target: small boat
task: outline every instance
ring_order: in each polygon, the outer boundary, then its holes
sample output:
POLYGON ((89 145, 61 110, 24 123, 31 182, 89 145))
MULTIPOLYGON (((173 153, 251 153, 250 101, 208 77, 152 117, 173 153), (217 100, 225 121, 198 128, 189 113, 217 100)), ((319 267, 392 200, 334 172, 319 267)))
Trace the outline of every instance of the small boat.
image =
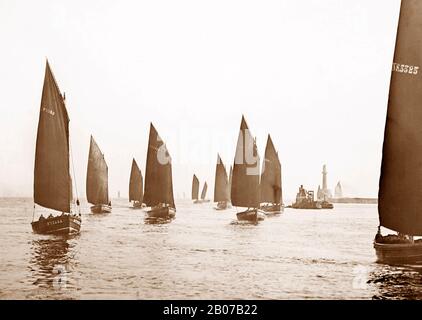
POLYGON ((207 189, 208 189, 207 183, 205 180, 201 194, 201 199, 199 200, 203 203, 208 202, 210 202, 210 200, 206 198, 207 189))
POLYGON ((229 206, 230 199, 230 195, 229 183, 226 169, 223 163, 219 154, 218 153, 217 159, 215 179, 214 192, 214 202, 217 202, 216 210, 226 210, 229 206))
POLYGON ((136 209, 140 209, 145 207, 142 202, 143 198, 143 178, 142 173, 137 164, 135 160, 133 158, 130 177, 129 188, 129 202, 133 203, 131 208, 136 209))
POLYGON ((102 213, 110 213, 112 209, 110 199, 109 201, 108 186, 108 167, 103 154, 91 134, 87 172, 86 191, 88 203, 92 204, 91 208, 91 212, 95 214, 102 213))
POLYGON ((324 200, 320 202, 321 208, 324 209, 333 209, 334 207, 335 206, 331 203, 325 200, 324 200))
POLYGON ((145 177, 145 189, 143 202, 151 209, 146 212, 147 218, 152 219, 171 219, 175 217, 176 208, 175 206, 173 193, 172 172, 171 157, 166 146, 151 122, 150 128, 145 177))
POLYGON ((205 199, 207 190, 207 183, 205 182, 202 190, 200 199, 198 199, 199 193, 199 180, 195 174, 194 173, 192 184, 192 199, 194 204, 199 204, 201 203, 210 202, 210 200, 205 199))
POLYGON ((270 135, 268 135, 261 175, 260 190, 260 194, 261 200, 260 209, 263 210, 266 215, 276 215, 282 213, 283 209, 282 202, 281 167, 281 164, 270 135))
POLYGON ((259 185, 260 173, 260 162, 256 143, 256 139, 254 139, 248 127, 244 116, 242 116, 241 124, 237 143, 233 168, 233 172, 231 190, 231 196, 232 204, 237 207, 247 207, 247 210, 237 213, 237 219, 240 221, 257 222, 265 219, 265 215, 262 210, 259 209, 260 197, 259 185))
POLYGON ((41 234, 59 234, 66 235, 79 232, 81 227, 81 217, 78 198, 73 205, 71 204, 73 197, 69 160, 70 156, 69 139, 69 120, 66 108, 64 94, 62 95, 47 60, 41 102, 36 145, 34 173, 34 216, 31 224, 33 232, 41 234), (41 214, 38 221, 34 221, 36 204, 47 209, 55 210, 46 218, 41 214), (52 215, 54 211, 61 214, 57 216, 52 215))
POLYGON ((422 198, 419 193, 422 183, 422 104, 422 80, 420 76, 422 61, 422 43, 420 39, 422 18, 422 1, 407 1, 401 3, 400 14, 391 79, 384 138, 378 201, 379 224, 374 243, 378 263, 395 264, 422 264, 422 240, 415 238, 422 236, 422 198), (381 227, 397 232, 397 234, 382 236, 381 227))
POLYGON ((192 186, 192 197, 193 203, 198 203, 199 195, 199 180, 195 174, 193 175, 192 186))

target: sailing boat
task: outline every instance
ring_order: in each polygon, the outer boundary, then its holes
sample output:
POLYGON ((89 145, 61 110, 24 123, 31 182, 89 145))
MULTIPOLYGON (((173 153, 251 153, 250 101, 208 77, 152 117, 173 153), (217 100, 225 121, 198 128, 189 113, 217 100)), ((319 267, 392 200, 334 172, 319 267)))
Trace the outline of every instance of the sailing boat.
POLYGON ((201 197, 199 199, 199 180, 195 174, 193 175, 192 186, 192 199, 194 204, 198 204, 211 201, 205 199, 207 190, 208 187, 206 182, 205 182, 201 193, 201 197))
POLYGON ((162 139, 151 122, 150 128, 145 177, 145 186, 144 203, 151 208, 147 213, 148 218, 159 218, 166 219, 175 217, 176 208, 174 202, 172 176, 172 172, 171 157, 162 139))
POLYGON ((227 175, 226 169, 219 154, 218 153, 217 159, 215 179, 214 194, 214 202, 217 202, 216 210, 222 210, 227 209, 230 198, 229 194, 230 192, 229 187, 229 183, 227 175))
POLYGON ((265 214, 280 214, 282 211, 282 197, 281 174, 281 166, 277 151, 276 151, 272 140, 270 135, 268 135, 263 164, 262 169, 260 186, 261 198, 260 200, 261 204, 261 208, 265 214))
POLYGON ((133 158, 130 177, 129 188, 129 202, 133 201, 133 207, 131 207, 135 209, 139 208, 142 208, 143 192, 143 179, 142 174, 135 160, 133 158))
POLYGON ((422 80, 420 76, 422 61, 422 44, 420 27, 422 22, 422 2, 417 0, 406 0, 401 3, 400 14, 391 80, 386 123, 384 137, 383 151, 379 189, 379 202, 378 207, 380 224, 374 242, 378 262, 391 264, 414 263, 422 263, 422 239, 416 240, 413 236, 422 236, 422 198, 419 193, 422 182, 422 106, 422 80), (381 226, 397 232, 399 234, 383 236, 381 232, 381 226))
POLYGON ((210 200, 209 199, 205 199, 206 197, 207 190, 208 188, 207 183, 205 180, 201 194, 201 202, 210 202, 210 200))
POLYGON ((91 209, 91 213, 110 213, 112 208, 109 200, 108 187, 108 168, 103 154, 91 134, 87 173, 86 188, 87 199, 90 204, 92 204, 91 209))
POLYGON ((192 200, 195 202, 193 203, 198 203, 199 195, 199 180, 195 174, 193 175, 192 186, 192 200))
POLYGON ((231 189, 231 198, 233 206, 242 207, 247 207, 248 209, 242 212, 237 213, 238 220, 256 222, 265 219, 264 213, 259 209, 260 195, 259 189, 260 169, 260 162, 256 144, 256 139, 253 138, 245 120, 244 116, 242 116, 241 125, 236 148, 231 189))
POLYGON ((51 214, 46 218, 41 214, 38 221, 31 221, 32 228, 35 233, 46 234, 69 234, 79 232, 81 225, 81 216, 79 208, 79 200, 75 201, 78 208, 78 214, 72 212, 71 204, 72 194, 72 182, 70 176, 69 156, 70 152, 69 147, 69 119, 65 104, 65 100, 60 91, 47 60, 41 102, 36 145, 34 173, 34 216, 35 214, 35 204, 62 213, 58 217, 51 214))

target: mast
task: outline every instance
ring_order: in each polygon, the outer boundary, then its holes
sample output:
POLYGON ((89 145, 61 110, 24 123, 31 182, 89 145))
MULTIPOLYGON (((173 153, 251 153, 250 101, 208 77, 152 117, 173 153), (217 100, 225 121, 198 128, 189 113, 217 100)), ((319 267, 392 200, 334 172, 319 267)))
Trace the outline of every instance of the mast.
POLYGON ((141 203, 142 203, 143 195, 143 179, 141 171, 138 166, 135 160, 136 159, 133 159, 132 164, 130 177, 129 188, 129 201, 137 201, 141 203))
POLYGON ((109 204, 108 185, 108 167, 103 154, 94 139, 92 134, 90 140, 90 145, 88 162, 87 175, 86 188, 87 198, 88 202, 94 205, 101 204, 109 204))
POLYGON ((230 199, 229 192, 230 194, 229 187, 229 183, 225 166, 221 159, 220 155, 218 153, 217 159, 214 192, 214 202, 216 202, 229 201, 230 199))
POLYGON ((199 181, 195 174, 193 175, 192 186, 192 200, 198 200, 199 192, 199 181))
POLYGON ((262 168, 260 188, 261 196, 260 203, 266 203, 281 204, 282 202, 281 172, 281 166, 278 155, 270 135, 268 135, 266 147, 265 151, 265 155, 262 168))
POLYGON ((231 191, 232 183, 233 169, 231 164, 230 169, 229 178, 228 193, 229 201, 231 201, 231 191))
POLYGON ((207 182, 205 182, 201 193, 201 199, 204 200, 206 196, 207 188, 207 182))
POLYGON ((34 173, 34 202, 38 205, 58 211, 70 213, 70 207, 71 197, 70 193, 71 187, 69 161, 69 119, 65 104, 53 74, 47 60, 46 65, 39 117, 36 145, 34 173))
POLYGON ((145 182, 144 203, 151 207, 161 204, 165 204, 175 208, 173 192, 172 175, 171 157, 164 143, 152 123, 151 122, 150 128, 145 178, 145 182))
POLYGON ((260 167, 260 162, 255 139, 253 137, 247 125, 245 118, 242 115, 242 119, 237 144, 233 169, 233 173, 231 191, 231 196, 232 204, 236 206, 257 208, 259 205, 259 189, 260 167))
POLYGON ((383 151, 379 189, 379 202, 378 206, 380 225, 404 234, 416 236, 422 236, 422 198, 420 194, 422 183, 422 94, 422 36, 421 28, 422 18, 422 1, 414 0, 406 0, 401 3, 400 15, 394 56, 384 137, 383 151))

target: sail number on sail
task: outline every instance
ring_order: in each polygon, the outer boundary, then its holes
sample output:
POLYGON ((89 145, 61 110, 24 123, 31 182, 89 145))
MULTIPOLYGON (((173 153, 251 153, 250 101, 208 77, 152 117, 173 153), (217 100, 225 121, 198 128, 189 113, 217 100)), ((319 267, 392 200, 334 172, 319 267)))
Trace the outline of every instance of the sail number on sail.
POLYGON ((52 110, 45 107, 44 108, 43 106, 42 111, 47 113, 51 115, 52 116, 56 115, 54 114, 56 113, 52 110))
POLYGON ((417 75, 420 68, 419 66, 413 66, 402 64, 397 63, 393 63, 393 71, 401 73, 404 73, 412 75, 417 75))

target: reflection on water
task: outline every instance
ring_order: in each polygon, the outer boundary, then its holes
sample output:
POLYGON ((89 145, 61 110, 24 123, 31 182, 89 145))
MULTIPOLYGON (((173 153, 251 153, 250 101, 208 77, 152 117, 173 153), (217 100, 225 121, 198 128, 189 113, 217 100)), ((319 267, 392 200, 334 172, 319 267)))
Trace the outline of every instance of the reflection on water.
POLYGON ((165 219, 167 218, 163 218, 147 217, 147 215, 144 219, 145 224, 152 225, 154 225, 159 224, 157 225, 164 224, 168 224, 172 222, 175 218, 171 218, 165 219))
POLYGON ((70 285, 68 276, 72 271, 75 265, 74 256, 74 247, 77 242, 71 242, 76 236, 60 237, 51 236, 51 238, 33 240, 31 243, 31 258, 29 263, 34 286, 43 289, 51 289, 57 290, 66 289, 70 285))
POLYGON ((374 285, 378 292, 373 296, 373 299, 422 299, 422 266, 397 266, 379 265, 370 273, 368 283, 374 285))
POLYGON ((106 215, 91 215, 87 204, 83 211, 81 234, 70 238, 35 235, 29 224, 32 217, 32 199, 0 199, 0 299, 186 299, 190 298, 203 299, 422 299, 422 275, 419 268, 388 266, 375 263, 376 257, 372 243, 378 221, 376 205, 338 205, 332 210, 286 210, 279 216, 254 224, 237 222, 235 208, 219 211, 214 210, 212 202, 198 205, 182 200, 177 203, 177 220, 146 220, 144 210, 131 210, 126 200, 114 200, 113 213, 106 215))

